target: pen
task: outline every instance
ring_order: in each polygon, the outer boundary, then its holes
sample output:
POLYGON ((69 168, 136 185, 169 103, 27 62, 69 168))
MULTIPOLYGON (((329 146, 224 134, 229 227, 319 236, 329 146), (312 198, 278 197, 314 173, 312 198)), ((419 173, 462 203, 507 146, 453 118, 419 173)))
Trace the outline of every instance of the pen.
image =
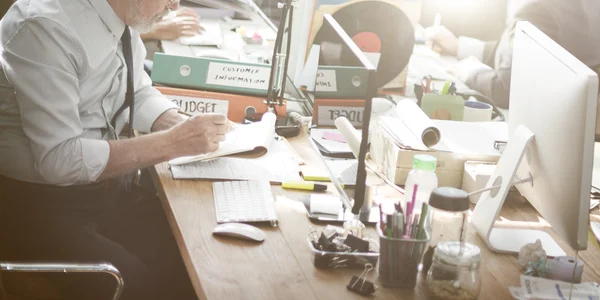
POLYGON ((184 115, 184 116, 193 117, 193 115, 184 111, 180 110, 179 109, 178 113, 184 115))
POLYGON ((434 17, 433 25, 434 27, 438 27, 441 26, 441 15, 440 13, 436 13, 434 17))
POLYGON ((308 181, 304 182, 283 182, 282 185, 283 188, 292 189, 304 190, 315 191, 323 191, 327 190, 327 185, 308 181))
POLYGON ((385 233, 388 238, 392 238, 393 226, 392 227, 393 219, 393 215, 386 215, 387 222, 386 227, 386 233, 385 233))
POLYGON ((380 229, 382 234, 385 234, 385 228, 383 214, 382 203, 380 203, 379 206, 379 215, 380 229))
POLYGON ((416 239, 422 239, 424 234, 425 234, 424 229, 425 224, 428 212, 428 204, 424 202, 422 206, 421 214, 418 226, 416 239))

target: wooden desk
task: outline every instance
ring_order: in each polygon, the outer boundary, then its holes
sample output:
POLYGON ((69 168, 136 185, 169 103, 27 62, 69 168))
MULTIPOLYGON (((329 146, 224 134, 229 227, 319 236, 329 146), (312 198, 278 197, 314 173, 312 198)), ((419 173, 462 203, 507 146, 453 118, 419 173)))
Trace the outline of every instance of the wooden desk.
MULTIPOLYGON (((268 238, 261 244, 213 236, 212 231, 216 223, 211 183, 207 181, 173 180, 167 163, 155 166, 154 179, 160 190, 162 202, 196 292, 200 299, 364 299, 359 295, 349 292, 345 287, 353 275, 359 275, 363 270, 336 269, 330 270, 317 269, 313 266, 311 253, 306 240, 311 225, 302 203, 295 200, 304 193, 284 191, 278 186, 273 187, 280 224, 278 228, 273 228, 268 225, 261 226, 268 238)), ((482 287, 479 299, 512 299, 507 286, 520 286, 517 255, 501 255, 492 253, 471 227, 468 240, 482 248, 482 263, 481 267, 482 287)), ((533 208, 518 195, 511 195, 500 214, 502 225, 544 229, 551 233, 569 255, 575 255, 539 218, 533 208)), ((376 272, 371 272, 369 279, 379 286, 374 297, 381 299, 427 299, 424 278, 420 273, 416 289, 390 289, 381 287, 376 272)), ((583 280, 600 282, 600 250, 596 243, 590 243, 588 250, 578 253, 585 263, 583 280)), ((309 163, 320 163, 316 155, 309 146, 306 133, 290 140, 299 154, 309 163)), ((367 233, 373 237, 377 236, 371 226, 367 233)), ((600 219, 594 215, 591 219, 600 219)))

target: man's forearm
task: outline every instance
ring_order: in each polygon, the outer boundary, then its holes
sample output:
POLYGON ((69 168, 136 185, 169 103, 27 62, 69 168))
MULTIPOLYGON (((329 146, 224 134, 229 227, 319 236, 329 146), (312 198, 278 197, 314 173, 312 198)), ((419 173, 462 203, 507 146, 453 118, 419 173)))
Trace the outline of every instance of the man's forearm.
POLYGON ((151 128, 152 132, 156 132, 166 130, 185 120, 187 117, 184 116, 178 113, 178 111, 174 109, 169 109, 159 116, 153 124, 151 128))
POLYGON ((145 33, 140 33, 140 38, 144 41, 155 40, 155 38, 152 31, 145 33))
POLYGON ((103 173, 99 176, 98 180, 102 180, 111 178, 139 169, 145 168, 168 160, 177 157, 176 149, 169 140, 167 130, 186 119, 186 117, 181 115, 174 109, 170 109, 161 114, 153 124, 152 129, 153 133, 130 139, 116 140, 109 141, 110 152, 108 162, 103 173))
POLYGON ((97 180, 103 180, 112 178, 139 169, 145 168, 171 159, 177 157, 176 148, 171 144, 167 131, 163 131, 130 139, 116 140, 109 141, 110 152, 108 162, 103 172, 97 180))

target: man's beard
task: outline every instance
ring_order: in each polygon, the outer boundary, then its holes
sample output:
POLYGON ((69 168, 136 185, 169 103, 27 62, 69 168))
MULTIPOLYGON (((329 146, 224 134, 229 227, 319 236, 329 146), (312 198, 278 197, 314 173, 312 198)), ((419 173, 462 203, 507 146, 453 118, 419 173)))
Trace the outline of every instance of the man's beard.
POLYGON ((143 9, 144 4, 145 0, 134 0, 129 7, 128 14, 129 19, 131 20, 130 25, 133 29, 141 33, 145 33, 151 31, 156 23, 163 19, 163 17, 167 15, 168 11, 166 8, 164 11, 153 16, 151 18, 145 19, 140 13, 143 9))

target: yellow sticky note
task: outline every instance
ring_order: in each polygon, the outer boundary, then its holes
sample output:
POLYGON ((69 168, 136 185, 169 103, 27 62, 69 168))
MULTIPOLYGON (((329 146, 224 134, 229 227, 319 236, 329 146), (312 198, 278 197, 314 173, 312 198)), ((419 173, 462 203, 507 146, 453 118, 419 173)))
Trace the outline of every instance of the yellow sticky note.
POLYGON ((330 180, 330 176, 328 172, 324 169, 322 168, 317 168, 305 165, 300 167, 304 180, 309 181, 324 181, 329 182, 330 180))

